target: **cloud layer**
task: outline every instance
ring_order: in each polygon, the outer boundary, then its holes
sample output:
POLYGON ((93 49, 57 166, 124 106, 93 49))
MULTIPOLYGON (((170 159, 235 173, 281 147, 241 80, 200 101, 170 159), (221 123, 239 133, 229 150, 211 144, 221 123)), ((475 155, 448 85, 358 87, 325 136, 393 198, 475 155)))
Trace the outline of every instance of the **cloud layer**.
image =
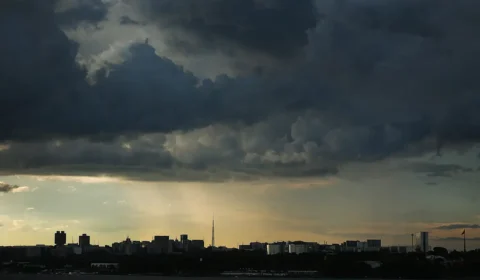
POLYGON ((473 229, 480 229, 480 225, 476 224, 451 224, 447 225, 441 226, 435 228, 435 229, 440 230, 448 230, 473 229))
POLYGON ((0 150, 0 163, 3 173, 26 172, 107 172, 134 173, 142 170, 176 174, 183 169, 181 177, 196 179, 215 177, 219 180, 236 176, 245 179, 261 176, 301 177, 337 174, 343 165, 350 162, 371 162, 399 154, 440 150, 444 144, 470 145, 478 141, 480 134, 479 83, 475 73, 480 61, 478 1, 354 1, 303 1, 294 5, 292 1, 181 1, 157 0, 136 2, 120 1, 136 11, 135 26, 154 25, 170 39, 166 44, 192 57, 218 52, 234 57, 266 56, 273 61, 289 63, 290 67, 272 69, 269 65, 253 65, 255 70, 238 77, 219 76, 215 79, 201 79, 166 57, 159 56, 153 46, 139 41, 130 45, 121 60, 94 73, 94 83, 87 83, 85 69, 76 62, 79 43, 71 41, 61 29, 89 25, 100 28, 109 17, 109 8, 119 1, 24 1, 8 0, 1 4, 0 35, 12 39, 0 46, 0 99, 2 106, 0 140, 5 142, 0 150))

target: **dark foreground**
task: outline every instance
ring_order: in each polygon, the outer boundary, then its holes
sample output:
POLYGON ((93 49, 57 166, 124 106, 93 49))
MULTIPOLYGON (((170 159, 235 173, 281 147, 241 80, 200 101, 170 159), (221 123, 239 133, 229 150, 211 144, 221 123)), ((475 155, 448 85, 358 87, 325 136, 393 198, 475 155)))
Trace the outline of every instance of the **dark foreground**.
MULTIPOLYGON (((153 276, 139 276, 135 275, 131 276, 123 275, 86 275, 82 276, 76 276, 72 279, 80 280, 138 280, 158 279, 165 280, 193 280, 196 278, 184 277, 175 277, 153 276)), ((13 275, 3 276, 3 274, 1 280, 26 280, 30 279, 49 280, 65 280, 69 279, 71 280, 73 276, 63 275, 13 275)), ((234 278, 240 280, 246 279, 251 280, 266 280, 269 278, 234 278)), ((218 280, 218 277, 212 277, 210 278, 197 278, 203 280, 218 280)), ((283 278, 286 280, 292 280, 295 278, 283 278)), ((332 280, 335 278, 327 278, 324 280, 332 280)), ((357 278, 351 280, 358 280, 366 278, 357 278)))
POLYGON ((72 256, 61 258, 49 256, 33 259, 13 260, 4 256, 0 270, 0 279, 63 279, 67 277, 78 279, 134 279, 153 274, 164 279, 184 277, 208 279, 222 277, 227 274, 236 278, 243 278, 246 273, 251 275, 250 279, 254 278, 261 273, 265 276, 261 279, 275 278, 272 275, 286 279, 291 278, 336 278, 419 279, 459 279, 463 278, 480 279, 480 251, 473 251, 466 253, 455 252, 450 254, 440 252, 436 255, 428 255, 415 253, 405 254, 394 254, 381 252, 371 253, 306 254, 298 255, 285 254, 269 256, 262 252, 244 252, 240 251, 222 252, 207 252, 195 254, 145 256, 117 256, 109 254, 89 254, 72 256), (116 265, 99 267, 91 266, 95 263, 110 263, 116 265), (81 275, 81 273, 96 273, 109 275, 81 275))

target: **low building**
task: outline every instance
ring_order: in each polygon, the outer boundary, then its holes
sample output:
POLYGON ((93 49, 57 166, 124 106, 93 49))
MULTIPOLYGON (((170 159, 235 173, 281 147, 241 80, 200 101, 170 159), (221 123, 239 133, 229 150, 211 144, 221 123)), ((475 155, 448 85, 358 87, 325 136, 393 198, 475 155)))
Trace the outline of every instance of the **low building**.
POLYGON ((355 251, 360 252, 365 252, 367 249, 367 242, 358 241, 357 244, 357 250, 355 251))
POLYGON ((366 242, 366 246, 364 249, 365 252, 378 252, 381 250, 382 244, 381 240, 379 239, 368 239, 366 242))
POLYGON ((342 243, 341 248, 342 251, 345 252, 357 252, 358 250, 358 244, 360 241, 356 240, 358 241, 347 240, 346 242, 342 243))
POLYGON ((266 251, 267 249, 267 243, 253 242, 251 242, 250 245, 252 249, 253 250, 258 251, 256 250, 261 251, 266 251))
POLYGON ((402 246, 394 245, 396 246, 381 247, 384 248, 384 252, 385 251, 396 254, 402 254, 407 253, 411 251, 411 246, 402 246))
MULTIPOLYGON (((145 251, 144 247, 143 242, 137 241, 132 241, 128 236, 126 240, 119 243, 117 242, 112 244, 111 251, 116 254, 123 255, 131 255, 143 253, 145 251)), ((94 248, 96 246, 89 246, 88 249, 90 250, 94 248)))
POLYGON ((65 258, 66 257, 68 256, 69 252, 69 248, 65 246, 62 246, 54 248, 51 250, 52 256, 65 258))
POLYGON ((330 244, 330 249, 334 251, 335 252, 340 252, 341 250, 341 244, 332 244, 331 246, 330 244))
POLYGON ((252 247, 250 246, 252 245, 239 245, 239 250, 244 251, 253 251, 252 247))
POLYGON ((286 252, 285 251, 286 246, 285 242, 279 242, 275 243, 267 244, 267 254, 270 255, 282 254, 286 252))
POLYGON ((169 236, 155 236, 153 240, 147 247, 147 253, 150 254, 166 254, 171 253, 172 250, 170 241, 169 236))
POLYGON ((68 254, 71 255, 80 255, 85 252, 84 251, 83 249, 82 251, 82 247, 75 243, 70 243, 66 245, 66 246, 68 250, 68 254))
POLYGON ((205 249, 205 245, 204 240, 191 240, 189 244, 189 251, 200 251, 204 249, 205 249))
POLYGON ((308 253, 309 251, 309 246, 307 243, 301 242, 303 243, 297 242, 293 243, 289 243, 288 248, 288 252, 291 254, 301 254, 308 253))
POLYGON ((380 239, 369 239, 365 242, 367 243, 367 247, 372 248, 381 248, 382 244, 382 243, 380 239))
POLYGON ((44 245, 38 245, 34 246, 27 246, 26 249, 26 254, 25 254, 27 258, 36 258, 41 257, 45 255, 48 249, 48 247, 44 245))
POLYGON ((357 241, 350 240, 345 242, 341 244, 341 251, 346 252, 371 252, 380 251, 382 247, 381 246, 381 240, 379 239, 370 239, 365 241, 361 241, 355 240, 357 241))
POLYGON ((76 246, 78 247, 72 247, 71 249, 73 254, 76 255, 81 255, 83 252, 82 247, 76 246))

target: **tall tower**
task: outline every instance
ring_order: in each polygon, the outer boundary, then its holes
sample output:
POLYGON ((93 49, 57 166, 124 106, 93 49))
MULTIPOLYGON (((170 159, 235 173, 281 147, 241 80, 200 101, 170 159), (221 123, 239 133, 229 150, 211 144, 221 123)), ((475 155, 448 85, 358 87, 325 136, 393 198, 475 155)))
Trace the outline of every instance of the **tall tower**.
POLYGON ((215 228, 214 217, 213 215, 212 224, 212 236, 211 247, 214 248, 215 246, 215 228))

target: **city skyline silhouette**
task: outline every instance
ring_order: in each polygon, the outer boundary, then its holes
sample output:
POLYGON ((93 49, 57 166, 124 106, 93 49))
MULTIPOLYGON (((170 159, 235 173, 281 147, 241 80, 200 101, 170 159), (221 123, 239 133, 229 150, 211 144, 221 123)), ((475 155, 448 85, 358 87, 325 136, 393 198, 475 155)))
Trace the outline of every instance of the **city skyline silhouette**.
POLYGON ((332 0, 127 0, 42 0, 36 1, 2 0, 0 10, 0 100, 0 246, 50 244, 54 232, 62 230, 75 235, 87 233, 100 244, 112 244, 128 235, 144 241, 156 235, 184 233, 220 246, 235 247, 241 243, 299 240, 340 244, 346 240, 381 239, 384 244, 409 246, 412 233, 429 232, 431 245, 464 251, 464 236, 470 248, 480 248, 480 188, 480 85, 476 75, 480 59, 480 1, 332 0), (215 231, 211 215, 215 212, 215 231))

